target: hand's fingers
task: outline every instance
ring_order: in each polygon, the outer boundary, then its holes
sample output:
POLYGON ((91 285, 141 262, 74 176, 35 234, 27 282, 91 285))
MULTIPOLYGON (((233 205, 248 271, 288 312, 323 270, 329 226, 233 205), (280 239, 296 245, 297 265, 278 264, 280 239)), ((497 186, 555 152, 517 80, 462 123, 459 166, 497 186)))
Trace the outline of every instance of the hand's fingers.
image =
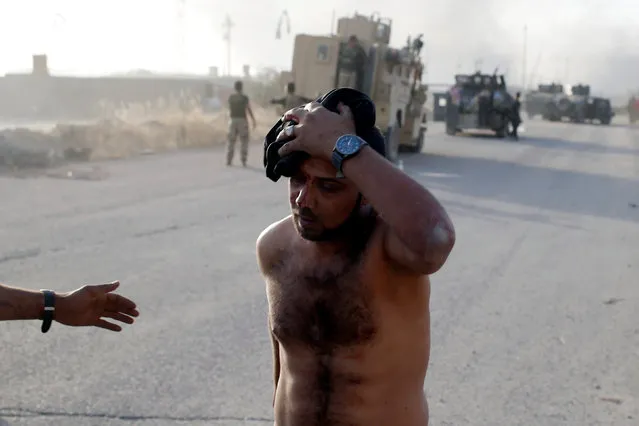
POLYGON ((288 126, 282 130, 278 135, 275 141, 279 141, 293 138, 297 136, 296 131, 297 133, 297 126, 288 126))
POLYGON ((95 323, 96 328, 97 327, 116 332, 118 332, 122 330, 121 326, 101 319, 95 323))
POLYGON ((324 107, 322 105, 322 104, 316 101, 313 101, 305 105, 305 109, 308 111, 312 111, 316 109, 324 107))
POLYGON ((286 112, 283 117, 283 121, 287 122, 288 121, 292 121, 296 124, 301 123, 308 111, 306 108, 308 104, 306 105, 301 105, 297 107, 291 109, 286 112))
POLYGON ((340 115, 351 120, 353 119, 353 115, 351 109, 347 106, 341 103, 338 106, 338 110, 340 111, 340 115))
POLYGON ((278 151, 279 157, 283 157, 295 151, 297 147, 298 143, 296 140, 294 140, 284 144, 278 151))
POLYGON ((95 287, 99 290, 105 293, 109 293, 115 290, 119 287, 120 283, 119 281, 113 281, 115 282, 93 286, 95 287))
POLYGON ((102 316, 104 317, 111 318, 118 321, 128 324, 133 324, 134 320, 134 318, 119 312, 105 312, 102 316))
POLYGON ((111 293, 107 295, 105 309, 112 312, 119 311, 124 311, 133 310, 136 308, 136 304, 131 300, 120 295, 111 293))

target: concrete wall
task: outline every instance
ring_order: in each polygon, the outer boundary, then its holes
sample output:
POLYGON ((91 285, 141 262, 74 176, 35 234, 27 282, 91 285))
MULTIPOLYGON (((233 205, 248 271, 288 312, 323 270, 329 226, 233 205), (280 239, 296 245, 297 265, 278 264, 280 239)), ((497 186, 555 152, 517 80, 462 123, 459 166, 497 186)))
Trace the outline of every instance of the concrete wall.
MULTIPOLYGON (((9 75, 0 78, 0 119, 50 119, 54 120, 92 118, 99 116, 101 112, 100 104, 105 102, 118 104, 125 103, 155 102, 160 98, 178 98, 182 93, 189 98, 200 99, 205 93, 205 86, 209 79, 181 78, 138 78, 116 77, 85 78, 23 75, 9 75)), ((232 90, 225 82, 215 84, 220 98, 225 99, 232 90)))

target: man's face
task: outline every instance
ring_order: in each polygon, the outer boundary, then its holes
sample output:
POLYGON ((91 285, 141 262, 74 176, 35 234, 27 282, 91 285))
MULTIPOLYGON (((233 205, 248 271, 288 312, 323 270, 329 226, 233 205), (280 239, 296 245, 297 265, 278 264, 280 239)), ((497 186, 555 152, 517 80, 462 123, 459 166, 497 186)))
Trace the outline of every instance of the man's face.
POLYGON ((289 193, 291 209, 295 227, 302 238, 313 241, 323 241, 336 239, 342 236, 349 229, 345 229, 353 218, 354 211, 359 209, 359 192, 352 182, 345 178, 335 179, 336 170, 331 163, 321 159, 309 158, 300 167, 297 174, 289 179, 289 193))

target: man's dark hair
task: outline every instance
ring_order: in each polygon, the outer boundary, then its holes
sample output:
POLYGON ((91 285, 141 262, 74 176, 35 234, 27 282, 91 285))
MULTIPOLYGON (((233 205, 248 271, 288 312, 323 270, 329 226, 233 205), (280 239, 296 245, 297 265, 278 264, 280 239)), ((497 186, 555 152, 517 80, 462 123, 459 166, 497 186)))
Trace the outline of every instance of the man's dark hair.
POLYGON ((243 82, 241 81, 236 81, 234 84, 234 86, 235 90, 239 92, 242 91, 243 87, 243 82))
POLYGON ((358 40, 357 36, 353 35, 352 35, 348 38, 348 42, 350 43, 355 42, 359 41, 358 40))

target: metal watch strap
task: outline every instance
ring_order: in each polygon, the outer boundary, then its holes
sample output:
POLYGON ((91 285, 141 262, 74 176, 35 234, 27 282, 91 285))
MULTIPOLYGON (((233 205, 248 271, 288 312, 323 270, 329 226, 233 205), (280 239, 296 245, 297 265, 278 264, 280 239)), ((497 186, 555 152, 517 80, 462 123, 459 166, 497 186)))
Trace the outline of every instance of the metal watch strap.
POLYGON ((42 317, 42 324, 41 329, 42 333, 46 333, 50 329, 52 322, 54 318, 55 308, 55 292, 48 290, 40 290, 43 294, 44 298, 44 305, 42 317))
POLYGON ((344 176, 342 169, 342 166, 344 158, 340 153, 335 150, 332 153, 332 163, 333 165, 337 170, 336 178, 343 178, 344 176))

